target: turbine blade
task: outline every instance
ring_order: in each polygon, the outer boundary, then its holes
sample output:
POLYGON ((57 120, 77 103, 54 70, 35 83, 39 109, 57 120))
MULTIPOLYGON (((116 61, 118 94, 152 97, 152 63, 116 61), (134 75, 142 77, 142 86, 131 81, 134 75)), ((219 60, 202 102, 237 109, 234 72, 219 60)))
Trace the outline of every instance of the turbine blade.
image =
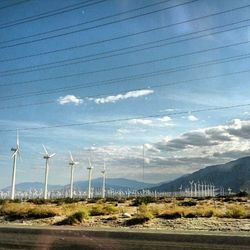
POLYGON ((12 158, 15 158, 13 157, 17 155, 17 150, 12 154, 12 158))
POLYGON ((54 154, 49 155, 50 158, 56 155, 56 153, 52 153, 54 154))
POLYGON ((48 155, 48 152, 45 146, 42 144, 44 150, 46 155, 48 155))
POLYGON ((23 161, 23 160, 21 156, 20 149, 18 147, 17 151, 17 155, 19 159, 19 160, 23 161))
POLYGON ((90 158, 88 158, 89 166, 92 167, 91 163, 90 158))
POLYGON ((74 162, 73 157, 71 151, 69 151, 71 161, 74 162))
POLYGON ((17 128, 17 148, 19 148, 19 133, 17 128))

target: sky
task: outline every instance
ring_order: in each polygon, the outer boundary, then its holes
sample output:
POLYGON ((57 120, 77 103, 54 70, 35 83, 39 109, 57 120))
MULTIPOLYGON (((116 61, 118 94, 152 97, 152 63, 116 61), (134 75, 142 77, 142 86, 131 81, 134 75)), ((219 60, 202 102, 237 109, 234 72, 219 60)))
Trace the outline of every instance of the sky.
POLYGON ((0 180, 0 189, 11 184, 12 167, 11 148, 16 146, 16 130, 19 129, 21 155, 23 159, 18 159, 16 182, 44 181, 43 143, 50 153, 57 153, 50 161, 49 184, 68 184, 70 175, 69 163, 69 150, 80 164, 76 168, 75 181, 87 180, 88 157, 94 166, 93 178, 101 177, 101 171, 105 160, 107 169, 107 176, 111 178, 121 177, 153 183, 157 183, 172 180, 182 175, 191 173, 209 165, 225 163, 232 160, 249 155, 250 123, 250 75, 249 42, 250 8, 249 1, 219 0, 172 0, 168 1, 136 0, 102 0, 81 1, 77 0, 11 1, 1 0, 0 5, 0 180), (145 152, 143 159, 143 144, 145 152))

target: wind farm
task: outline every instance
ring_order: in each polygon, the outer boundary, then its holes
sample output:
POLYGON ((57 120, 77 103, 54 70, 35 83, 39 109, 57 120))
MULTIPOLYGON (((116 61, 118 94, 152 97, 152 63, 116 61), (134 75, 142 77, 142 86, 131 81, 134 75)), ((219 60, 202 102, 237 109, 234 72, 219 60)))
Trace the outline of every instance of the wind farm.
MULTIPOLYGON (((79 249, 76 238, 89 239, 87 249, 151 249, 248 249, 250 226, 250 57, 249 51, 250 7, 249 1, 221 0, 65 0, 58 1, 20 0, 1 0, 0 5, 0 230, 0 248, 49 249, 58 243, 61 249, 79 249), (36 240, 30 240, 40 226, 51 228, 51 232, 36 240), (64 238, 68 231, 59 231, 73 226, 76 231, 64 238), (105 230, 101 233, 93 232, 88 235, 87 231, 94 228, 105 230), (136 231, 135 239, 128 231, 125 235, 127 229, 136 231), (34 227, 34 232, 30 231, 25 236, 25 229, 34 227), (209 238, 206 233, 219 233, 209 238), (20 234, 14 232, 20 226, 20 234), (78 233, 77 226, 84 232, 78 233)), ((86 248, 82 240, 80 249, 86 248)))

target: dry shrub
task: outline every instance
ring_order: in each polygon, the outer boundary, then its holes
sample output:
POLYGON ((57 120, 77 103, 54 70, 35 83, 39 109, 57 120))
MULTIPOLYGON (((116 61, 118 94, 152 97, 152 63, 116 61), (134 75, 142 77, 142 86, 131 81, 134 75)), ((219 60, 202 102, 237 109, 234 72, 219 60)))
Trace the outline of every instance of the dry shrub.
POLYGON ((2 206, 0 211, 1 215, 8 216, 6 217, 10 220, 25 219, 31 219, 44 218, 53 217, 60 214, 60 213, 59 209, 55 208, 55 207, 43 205, 37 206, 33 204, 25 203, 19 203, 21 204, 15 203, 7 203, 2 206))
POLYGON ((228 206, 224 215, 224 217, 229 218, 246 218, 248 217, 247 214, 245 207, 244 207, 240 205, 230 205, 232 206, 228 206))
POLYGON ((157 216, 158 218, 169 219, 175 219, 180 218, 182 217, 182 213, 178 211, 165 210, 165 211, 160 214, 157 216))
POLYGON ((154 217, 150 210, 150 208, 145 204, 141 204, 138 208, 136 216, 130 219, 126 220, 125 219, 124 225, 127 226, 131 226, 141 224, 143 224, 148 221, 154 217))
POLYGON ((145 204, 141 204, 138 208, 137 215, 140 217, 149 218, 147 219, 152 219, 154 217, 150 208, 145 204))
POLYGON ((114 213, 118 211, 118 208, 112 204, 97 204, 93 206, 92 207, 90 211, 90 215, 93 216, 109 215, 114 213))
POLYGON ((81 210, 80 210, 72 214, 67 218, 61 221, 56 223, 56 225, 75 225, 80 224, 84 222, 85 219, 86 221, 89 217, 89 213, 87 209, 83 209, 81 210))

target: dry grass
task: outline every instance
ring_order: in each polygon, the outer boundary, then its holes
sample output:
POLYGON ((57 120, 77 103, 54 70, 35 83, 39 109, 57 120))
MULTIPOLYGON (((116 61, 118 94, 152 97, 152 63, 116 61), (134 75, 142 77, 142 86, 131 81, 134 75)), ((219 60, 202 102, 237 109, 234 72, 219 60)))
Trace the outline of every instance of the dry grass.
MULTIPOLYGON (((126 226, 131 225, 142 224, 156 217, 164 219, 193 218, 208 218, 212 217, 219 218, 230 218, 241 219, 250 218, 250 205, 249 200, 238 200, 233 203, 226 202, 218 199, 202 200, 185 199, 181 200, 175 199, 165 199, 157 200, 157 202, 145 204, 141 203, 141 199, 135 201, 142 204, 135 206, 131 206, 131 200, 121 203, 108 202, 104 200, 99 200, 95 203, 90 203, 86 201, 66 202, 59 204, 58 202, 46 203, 40 201, 35 203, 29 202, 23 202, 19 203, 8 201, 0 205, 0 215, 5 216, 6 220, 25 220, 47 218, 57 216, 62 216, 65 218, 64 223, 69 225, 80 224, 87 220, 91 215, 93 220, 101 220, 98 217, 94 219, 95 216, 104 216, 103 219, 107 220, 106 216, 111 216, 110 218, 122 218, 122 214, 126 212, 132 215, 132 218, 128 219, 123 219, 126 226)), ((148 197, 145 201, 149 201, 148 197)))
POLYGON ((69 216, 65 219, 55 224, 58 225, 76 225, 81 224, 86 220, 89 218, 89 211, 86 209, 82 209, 80 210, 76 212, 75 212, 69 216))
POLYGON ((114 214, 114 213, 118 212, 118 207, 117 207, 112 204, 97 204, 93 206, 90 209, 90 215, 93 216, 98 216, 114 214))
POLYGON ((0 210, 0 214, 7 217, 8 220, 27 219, 33 219, 44 218, 53 217, 57 215, 60 215, 60 209, 57 208, 53 206, 41 205, 38 206, 33 204, 25 203, 7 203, 2 206, 0 210))

